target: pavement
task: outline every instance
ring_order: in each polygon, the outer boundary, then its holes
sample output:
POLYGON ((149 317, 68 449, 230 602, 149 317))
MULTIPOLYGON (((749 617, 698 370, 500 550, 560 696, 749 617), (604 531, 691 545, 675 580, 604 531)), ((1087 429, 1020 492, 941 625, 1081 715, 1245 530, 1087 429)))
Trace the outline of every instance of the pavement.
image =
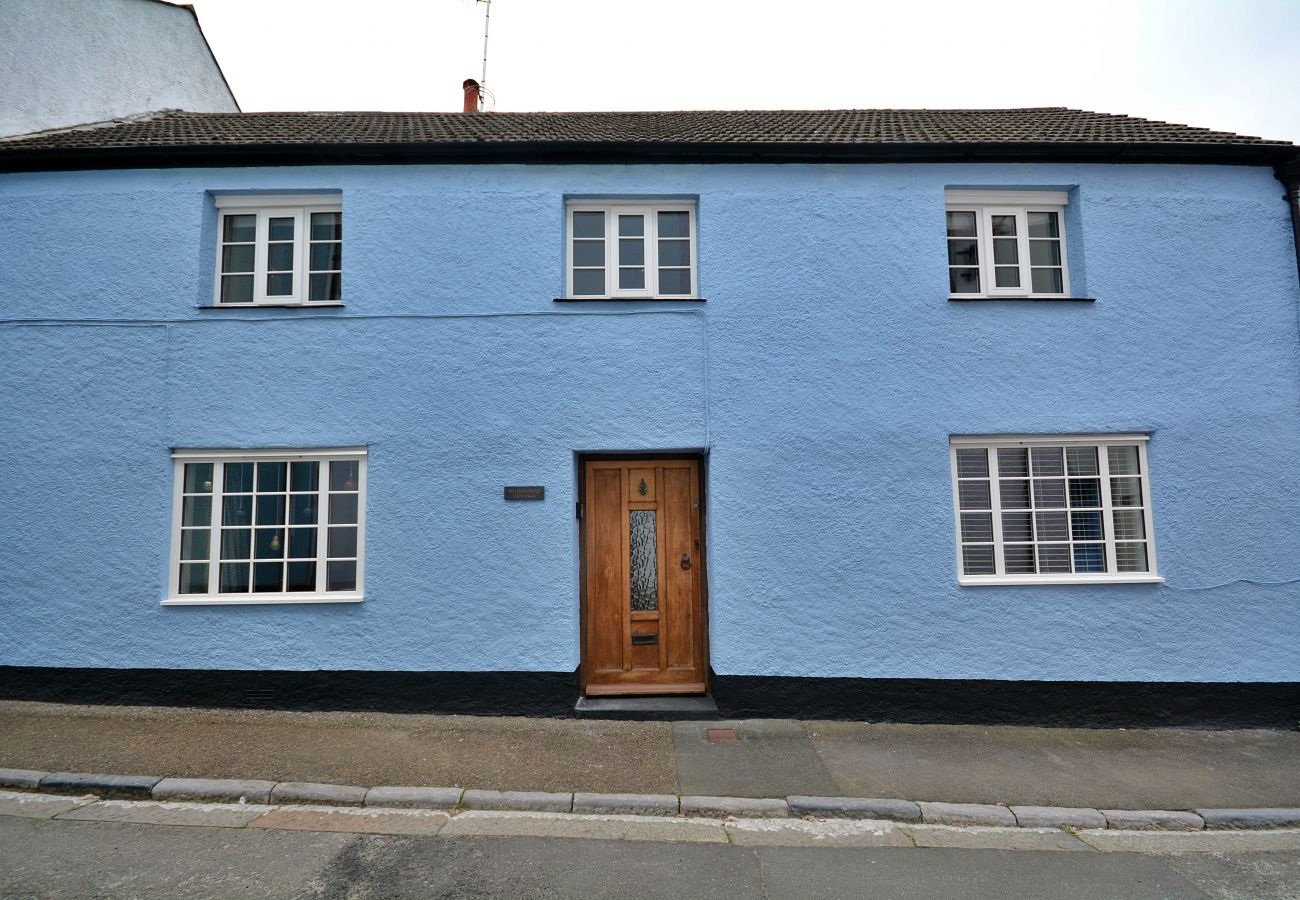
POLYGON ((0 768, 365 785, 420 785, 520 791, 568 791, 744 797, 827 796, 903 798, 941 802, 1133 809, 1300 807, 1300 731, 1159 729, 1084 729, 886 724, 780 720, 657 722, 564 719, 81 706, 0 701, 0 768))

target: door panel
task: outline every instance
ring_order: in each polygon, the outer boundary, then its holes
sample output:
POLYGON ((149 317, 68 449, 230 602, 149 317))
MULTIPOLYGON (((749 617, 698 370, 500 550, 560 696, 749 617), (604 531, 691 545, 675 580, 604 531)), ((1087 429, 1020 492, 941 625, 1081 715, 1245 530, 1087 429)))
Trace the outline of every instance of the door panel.
POLYGON ((699 499, 699 467, 695 459, 663 459, 659 460, 595 460, 583 462, 584 515, 583 538, 583 692, 590 694, 702 693, 705 689, 702 558, 699 499))

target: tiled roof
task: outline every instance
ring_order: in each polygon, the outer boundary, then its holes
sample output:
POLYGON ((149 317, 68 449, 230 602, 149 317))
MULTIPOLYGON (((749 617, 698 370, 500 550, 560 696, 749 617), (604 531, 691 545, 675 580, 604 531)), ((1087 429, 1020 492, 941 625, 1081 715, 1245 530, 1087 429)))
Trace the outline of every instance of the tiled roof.
POLYGON ((1234 153, 1239 157, 1276 156, 1300 149, 1290 143, 1132 117, 1060 108, 1029 108, 996 110, 878 110, 478 113, 300 112, 284 113, 199 113, 169 111, 132 120, 84 126, 0 141, 0 167, 20 156, 33 163, 43 156, 88 159, 97 154, 140 156, 169 151, 226 155, 236 148, 302 153, 308 148, 345 155, 367 147, 379 156, 403 147, 406 155, 457 148, 462 154, 499 150, 512 154, 586 151, 609 152, 617 148, 659 149, 723 155, 743 147, 760 158, 786 148, 895 157, 928 150, 950 153, 972 148, 997 148, 1016 155, 1019 147, 1057 156, 1070 148, 1123 149, 1161 148, 1177 152, 1234 153))

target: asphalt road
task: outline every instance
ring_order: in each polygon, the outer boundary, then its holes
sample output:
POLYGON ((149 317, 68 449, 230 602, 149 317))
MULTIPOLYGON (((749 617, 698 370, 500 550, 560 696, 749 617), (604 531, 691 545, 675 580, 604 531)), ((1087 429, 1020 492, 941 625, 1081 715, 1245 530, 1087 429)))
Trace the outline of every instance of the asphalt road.
POLYGON ((1242 898, 1272 900, 1300 898, 1300 852, 1186 853, 1182 854, 1092 853, 975 850, 764 847, 514 837, 486 838, 405 837, 225 828, 196 828, 0 817, 0 898, 349 898, 618 898, 901 898, 1123 898, 1242 898))

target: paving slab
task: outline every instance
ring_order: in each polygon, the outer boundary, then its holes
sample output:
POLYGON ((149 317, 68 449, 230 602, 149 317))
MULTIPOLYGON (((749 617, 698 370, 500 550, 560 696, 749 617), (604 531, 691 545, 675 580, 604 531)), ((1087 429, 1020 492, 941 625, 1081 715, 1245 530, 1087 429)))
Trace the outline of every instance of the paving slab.
POLYGON ((0 790, 0 815, 28 818, 47 819, 94 802, 94 798, 61 797, 0 790))
POLYGON ((677 767, 678 792, 683 794, 746 797, 784 797, 791 794, 823 796, 843 793, 822 764, 811 741, 798 722, 787 720, 719 721, 676 722, 672 725, 677 767), (708 729, 735 729, 738 740, 730 743, 710 743, 707 735, 708 729))
POLYGON ((1056 851, 1087 851, 1093 848, 1068 833, 1054 829, 976 827, 964 828, 901 824, 898 828, 911 837, 917 847, 1007 850, 1056 851))
POLYGON ((440 837, 474 836, 519 836, 626 841, 659 841, 697 843, 727 843, 727 835, 720 820, 685 819, 648 816, 610 816, 515 812, 469 811, 457 814, 444 828, 440 837))
POLYGON ((58 815, 59 820, 72 820, 163 825, 220 827, 234 828, 243 827, 266 813, 266 807, 234 804, 198 804, 163 802, 108 800, 90 804, 58 815))
POLYGON ((914 847, 911 837, 892 823, 843 819, 812 822, 797 820, 774 820, 739 820, 726 823, 726 830, 733 844, 744 846, 815 846, 838 847, 914 847))
POLYGON ((325 807, 280 807, 266 812, 249 823, 251 827, 268 829, 398 835, 430 835, 439 833, 450 817, 439 811, 411 809, 402 810, 348 809, 325 807))
POLYGON ((1300 732, 1256 729, 1219 731, 1184 729, 1095 729, 885 724, 816 721, 803 723, 820 757, 838 787, 830 795, 944 800, 949 802, 1130 809, 1283 806, 1300 806, 1300 732))
POLYGON ((156 772, 178 777, 231 778, 365 785, 485 786, 502 790, 678 793, 671 723, 657 722, 378 713, 184 709, 168 707, 109 707, 0 700, 0 766, 88 772, 156 772))
POLYGON ((1209 831, 1187 832, 1159 831, 1122 831, 1106 829, 1078 831, 1076 837, 1099 850, 1150 853, 1205 851, 1222 853, 1244 851, 1300 851, 1300 829, 1246 831, 1209 831))

